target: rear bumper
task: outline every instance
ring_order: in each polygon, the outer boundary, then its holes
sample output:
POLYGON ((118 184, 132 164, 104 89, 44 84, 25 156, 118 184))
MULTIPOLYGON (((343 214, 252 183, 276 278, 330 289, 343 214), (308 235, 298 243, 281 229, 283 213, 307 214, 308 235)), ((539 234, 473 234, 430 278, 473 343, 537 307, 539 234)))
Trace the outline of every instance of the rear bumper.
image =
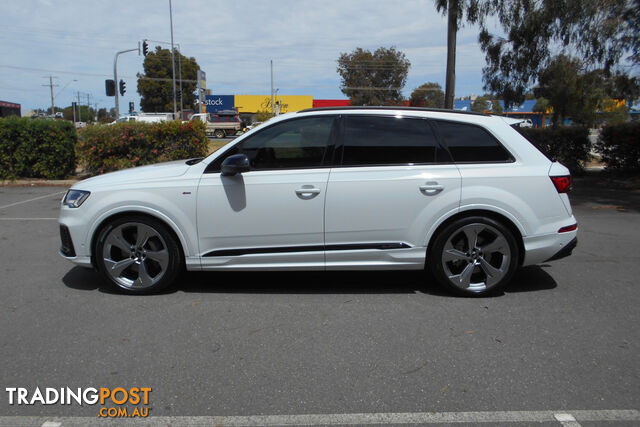
POLYGON ((557 254, 568 256, 576 245, 577 239, 577 230, 560 233, 553 233, 539 236, 523 238, 525 254, 522 266, 534 265, 555 259, 559 259, 557 254))
POLYGON ((567 257, 571 255, 573 250, 577 245, 577 237, 575 237, 565 246, 561 249, 554 255, 550 258, 544 262, 553 261, 567 257))

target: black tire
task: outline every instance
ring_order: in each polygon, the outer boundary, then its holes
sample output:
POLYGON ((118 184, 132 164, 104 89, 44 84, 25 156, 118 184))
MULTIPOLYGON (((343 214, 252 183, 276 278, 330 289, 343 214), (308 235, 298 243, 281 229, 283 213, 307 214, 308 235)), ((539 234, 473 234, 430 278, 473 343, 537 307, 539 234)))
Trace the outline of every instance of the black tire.
POLYGON ((519 249, 516 239, 510 229, 500 222, 488 217, 478 216, 473 216, 456 220, 439 231, 434 240, 427 255, 427 266, 433 276, 440 285, 449 291, 459 295, 479 297, 500 293, 508 285, 519 265, 519 249), (469 244, 475 234, 475 241, 473 245, 469 244))
POLYGON ((132 294, 147 294, 156 293, 172 285, 183 266, 182 254, 177 239, 167 226, 160 221, 146 216, 138 215, 128 215, 116 219, 110 222, 99 231, 94 250, 96 267, 105 282, 111 286, 122 292, 132 294), (137 245, 138 238, 144 240, 141 245, 137 245))
POLYGON ((214 131, 214 135, 215 137, 220 139, 225 137, 226 135, 225 131, 221 129, 217 129, 214 131))

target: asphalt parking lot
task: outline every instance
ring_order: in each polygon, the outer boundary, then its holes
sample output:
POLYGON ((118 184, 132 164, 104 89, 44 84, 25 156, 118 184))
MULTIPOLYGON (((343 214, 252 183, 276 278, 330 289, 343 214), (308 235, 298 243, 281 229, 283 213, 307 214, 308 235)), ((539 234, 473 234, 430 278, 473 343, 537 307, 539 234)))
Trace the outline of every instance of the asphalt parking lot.
POLYGON ((98 420, 96 405, 9 405, 5 387, 150 387, 150 418, 178 425, 191 424, 372 424, 381 420, 392 424, 447 423, 475 424, 485 415, 492 425, 627 425, 640 423, 640 226, 640 193, 625 191, 607 191, 578 185, 571 198, 579 225, 579 245, 570 258, 521 270, 505 294, 481 299, 458 298, 442 292, 421 274, 404 272, 184 274, 177 288, 158 296, 124 296, 104 287, 95 272, 73 266, 59 256, 58 205, 65 187, 0 187, 0 393, 0 425, 42 425, 43 421, 79 416, 79 425, 98 420), (179 418, 185 415, 228 418, 179 418), (320 418, 294 418, 312 413, 320 418), (567 413, 571 418, 552 416, 567 413))

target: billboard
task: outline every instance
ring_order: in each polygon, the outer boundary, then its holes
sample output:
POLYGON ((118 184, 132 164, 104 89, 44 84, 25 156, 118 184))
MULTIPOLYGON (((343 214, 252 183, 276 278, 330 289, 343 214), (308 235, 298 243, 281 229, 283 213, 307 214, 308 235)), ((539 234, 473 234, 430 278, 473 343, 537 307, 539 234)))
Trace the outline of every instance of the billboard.
MULTIPOLYGON (((235 95, 235 106, 240 113, 255 113, 259 111, 271 111, 271 95, 235 95)), ((313 97, 310 95, 279 95, 275 97, 275 102, 279 104, 279 113, 284 113, 298 111, 313 107, 313 97)))
POLYGON ((211 113, 222 110, 230 110, 234 109, 234 95, 206 95, 206 100, 205 98, 204 104, 206 107, 206 112, 211 113))

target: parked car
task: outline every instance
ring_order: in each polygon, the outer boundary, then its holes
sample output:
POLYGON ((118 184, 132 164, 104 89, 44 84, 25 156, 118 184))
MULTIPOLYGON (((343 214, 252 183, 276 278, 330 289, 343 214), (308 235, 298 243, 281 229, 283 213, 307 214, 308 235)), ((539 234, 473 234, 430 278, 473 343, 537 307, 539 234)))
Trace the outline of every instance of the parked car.
POLYGON ((508 284, 518 267, 550 261, 569 255, 576 244, 577 225, 567 195, 571 182, 568 169, 548 159, 499 116, 423 109, 371 107, 314 109, 281 115, 250 131, 204 159, 170 162, 109 173, 76 183, 63 198, 59 222, 63 256, 78 265, 96 267, 106 282, 129 293, 156 292, 172 284, 182 268, 201 271, 254 270, 342 270, 429 269, 440 284, 459 294, 477 296, 500 291, 508 284))
POLYGON ((199 113, 192 115, 191 120, 199 120, 206 123, 206 132, 207 136, 219 138, 223 138, 227 136, 233 136, 242 130, 241 121, 236 110, 224 110, 213 113, 199 113))
POLYGON ((525 119, 519 122, 519 126, 523 128, 532 128, 533 126, 532 120, 530 119, 525 119))
POLYGON ((247 131, 252 129, 262 124, 264 122, 258 121, 256 121, 246 126, 246 129, 247 131))

